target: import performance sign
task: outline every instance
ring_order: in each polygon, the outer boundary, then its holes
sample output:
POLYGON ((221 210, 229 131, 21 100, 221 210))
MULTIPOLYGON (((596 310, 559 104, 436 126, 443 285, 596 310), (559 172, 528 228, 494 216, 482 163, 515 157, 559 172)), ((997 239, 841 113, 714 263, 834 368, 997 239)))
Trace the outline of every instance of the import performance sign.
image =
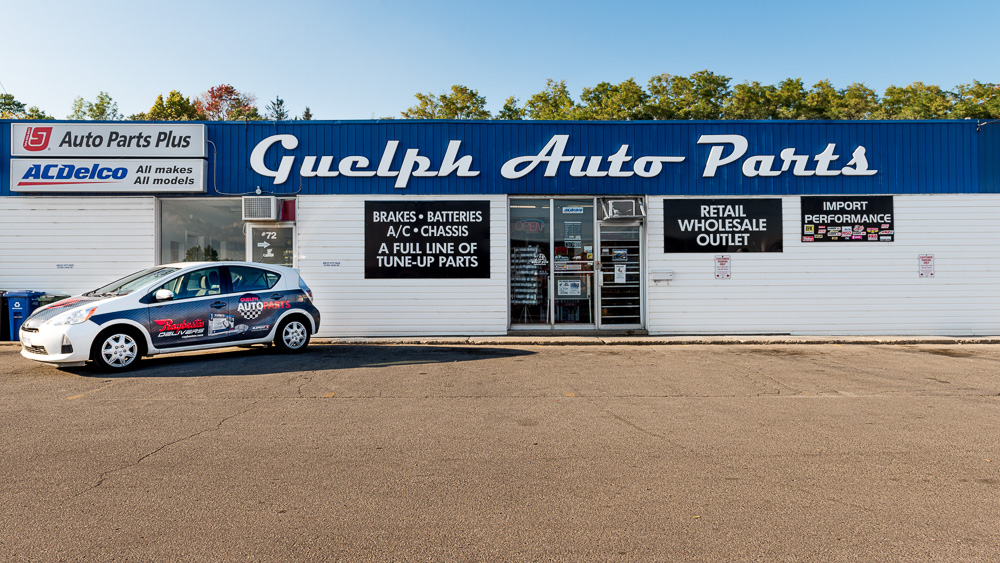
POLYGON ((488 201, 365 201, 365 279, 396 278, 477 278, 488 279, 490 275, 490 222, 488 201))
POLYGON ((760 199, 699 199, 678 198, 664 200, 664 253, 735 252, 782 252, 782 210, 781 199, 774 198, 760 199))
POLYGON ((802 242, 890 242, 894 241, 893 196, 848 196, 844 197, 818 196, 802 196, 801 201, 802 229, 801 238, 802 242))

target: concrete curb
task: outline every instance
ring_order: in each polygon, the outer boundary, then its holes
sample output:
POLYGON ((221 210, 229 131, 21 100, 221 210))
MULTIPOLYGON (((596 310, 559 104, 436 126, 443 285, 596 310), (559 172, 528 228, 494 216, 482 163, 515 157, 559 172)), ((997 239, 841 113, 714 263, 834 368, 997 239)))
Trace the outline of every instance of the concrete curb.
MULTIPOLYGON (((369 345, 488 346, 558 346, 562 345, 585 346, 606 346, 627 345, 631 346, 710 345, 930 345, 1000 345, 1000 337, 884 336, 815 336, 761 335, 757 336, 578 336, 454 336, 432 337, 364 337, 314 338, 312 342, 318 344, 343 345, 369 345)), ((0 347, 21 347, 19 342, 0 342, 0 347)))
POLYGON ((882 336, 809 336, 764 335, 760 336, 678 336, 662 337, 628 336, 617 337, 613 336, 497 336, 411 337, 373 337, 329 338, 313 339, 317 343, 343 345, 529 345, 535 346, 582 345, 604 346, 625 345, 635 346, 650 345, 832 345, 978 345, 1000 344, 1000 337, 882 336))

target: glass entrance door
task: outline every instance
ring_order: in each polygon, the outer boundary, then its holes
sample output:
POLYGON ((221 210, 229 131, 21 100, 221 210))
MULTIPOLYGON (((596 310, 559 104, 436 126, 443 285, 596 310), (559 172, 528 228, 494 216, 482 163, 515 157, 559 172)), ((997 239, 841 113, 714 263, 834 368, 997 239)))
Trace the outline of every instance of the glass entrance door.
POLYGON ((595 262, 595 200, 591 198, 583 199, 526 198, 511 200, 509 216, 510 230, 510 323, 513 328, 592 328, 596 327, 595 306, 596 301, 595 262))
POLYGON ((593 287, 595 230, 595 208, 593 199, 555 199, 553 203, 553 264, 555 293, 554 298, 554 324, 559 325, 593 325, 595 292, 593 287))
POLYGON ((599 228, 599 244, 600 248, 598 300, 599 327, 609 329, 641 328, 643 323, 642 314, 642 223, 601 222, 599 228))

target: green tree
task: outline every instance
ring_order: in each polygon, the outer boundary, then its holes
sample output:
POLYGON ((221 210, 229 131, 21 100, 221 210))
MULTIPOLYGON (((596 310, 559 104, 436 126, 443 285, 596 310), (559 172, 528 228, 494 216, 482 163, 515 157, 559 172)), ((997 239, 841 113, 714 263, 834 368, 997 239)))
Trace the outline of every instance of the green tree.
POLYGON ((28 108, 26 113, 23 117, 23 119, 31 120, 52 119, 55 117, 48 115, 36 106, 32 106, 28 108))
POLYGON ((402 117, 408 119, 437 119, 440 111, 440 102, 438 96, 430 93, 418 93, 414 95, 418 99, 418 104, 409 108, 401 113, 402 117))
POLYGON ((778 84, 772 94, 772 98, 775 108, 774 119, 803 119, 807 113, 806 106, 807 93, 801 78, 787 78, 778 84))
POLYGON ((871 89, 861 83, 853 83, 841 91, 841 96, 837 113, 837 119, 860 120, 869 118, 878 112, 880 104, 878 95, 871 89))
POLYGON ((529 119, 540 120, 565 120, 576 119, 579 107, 569 93, 564 80, 557 82, 551 79, 547 79, 546 86, 544 90, 531 96, 526 103, 524 109, 525 114, 529 119))
POLYGON ((828 79, 824 79, 814 85, 805 98, 805 112, 803 117, 809 119, 828 120, 837 118, 837 112, 841 102, 841 94, 831 83, 828 79))
POLYGON ((54 118, 46 114, 36 106, 26 107, 26 104, 19 101, 11 94, 0 94, 0 119, 27 119, 31 120, 38 119, 52 119, 54 118))
POLYGON ((506 99, 503 107, 496 116, 497 119, 504 120, 523 120, 525 117, 525 109, 517 107, 519 101, 515 96, 511 96, 506 99))
POLYGON ((723 107, 723 118, 728 119, 763 120, 776 118, 776 88, 772 85, 761 85, 758 81, 737 84, 723 107))
POLYGON ((313 119, 313 115, 311 112, 309 107, 307 106, 304 111, 301 117, 302 120, 304 120, 308 121, 313 119))
POLYGON ((647 109, 648 95, 642 87, 637 84, 632 77, 616 85, 606 82, 601 82, 593 88, 584 88, 581 95, 581 102, 577 115, 577 119, 596 120, 614 120, 618 121, 633 120, 643 120, 651 118, 647 109))
POLYGON ((667 120, 676 118, 678 109, 671 93, 672 84, 674 79, 672 75, 664 73, 651 77, 647 84, 648 97, 646 110, 652 119, 667 120))
POLYGON ((441 119, 487 119, 491 117, 489 111, 485 109, 486 98, 474 90, 461 85, 452 85, 450 94, 444 94, 439 97, 441 108, 441 119))
POLYGON ((124 119, 123 115, 119 113, 117 104, 107 92, 101 91, 93 103, 81 97, 74 98, 71 114, 66 118, 72 120, 95 120, 114 121, 124 119))
POLYGON ((0 94, 0 119, 20 119, 25 115, 26 111, 25 104, 16 100, 12 94, 8 94, 0 94))
POLYGON ((415 94, 418 104, 402 112, 402 117, 409 119, 455 119, 459 120, 478 119, 490 119, 490 112, 485 109, 486 99, 476 91, 462 85, 452 85, 450 93, 438 95, 427 93, 421 93, 415 94))
POLYGON ((731 94, 729 86, 730 78, 723 75, 717 75, 707 70, 694 72, 690 77, 675 76, 663 74, 651 78, 648 85, 649 98, 648 111, 653 119, 717 120, 723 117, 722 109, 731 94))
POLYGON ((982 83, 975 81, 971 84, 958 85, 955 90, 951 116, 960 119, 968 118, 975 119, 995 119, 1000 118, 1000 85, 989 83, 982 83))
POLYGON ((183 96, 179 91, 172 90, 165 101, 162 94, 158 95, 151 109, 147 112, 132 115, 128 119, 139 120, 176 121, 205 120, 206 116, 198 110, 194 103, 187 97, 183 96))
POLYGON ((240 105, 230 109, 225 119, 229 121, 259 121, 264 119, 264 117, 260 115, 258 108, 254 105, 240 105))
POLYGON ((277 96, 276 96, 275 100, 268 102, 266 109, 268 118, 272 120, 279 121, 288 120, 289 114, 284 105, 284 100, 277 96))
POLYGON ((916 82, 906 87, 889 86, 883 96, 880 110, 876 114, 875 119, 942 119, 948 117, 951 107, 951 101, 948 94, 935 85, 926 85, 921 82, 916 82))

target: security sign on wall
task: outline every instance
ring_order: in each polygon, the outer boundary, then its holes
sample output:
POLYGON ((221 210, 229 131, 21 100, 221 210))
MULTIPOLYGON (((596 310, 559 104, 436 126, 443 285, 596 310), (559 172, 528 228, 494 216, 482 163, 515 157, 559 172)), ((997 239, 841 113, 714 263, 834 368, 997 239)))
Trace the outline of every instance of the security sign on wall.
POLYGON ((841 197, 819 196, 802 196, 801 201, 802 227, 801 242, 892 242, 894 238, 893 209, 893 196, 857 196, 841 197))
POLYGON ((490 222, 488 201, 366 201, 365 206, 365 278, 490 278, 490 222))
POLYGON ((782 209, 781 200, 776 198, 748 199, 705 199, 672 198, 664 200, 664 249, 666 253, 731 252, 782 252, 782 209))

